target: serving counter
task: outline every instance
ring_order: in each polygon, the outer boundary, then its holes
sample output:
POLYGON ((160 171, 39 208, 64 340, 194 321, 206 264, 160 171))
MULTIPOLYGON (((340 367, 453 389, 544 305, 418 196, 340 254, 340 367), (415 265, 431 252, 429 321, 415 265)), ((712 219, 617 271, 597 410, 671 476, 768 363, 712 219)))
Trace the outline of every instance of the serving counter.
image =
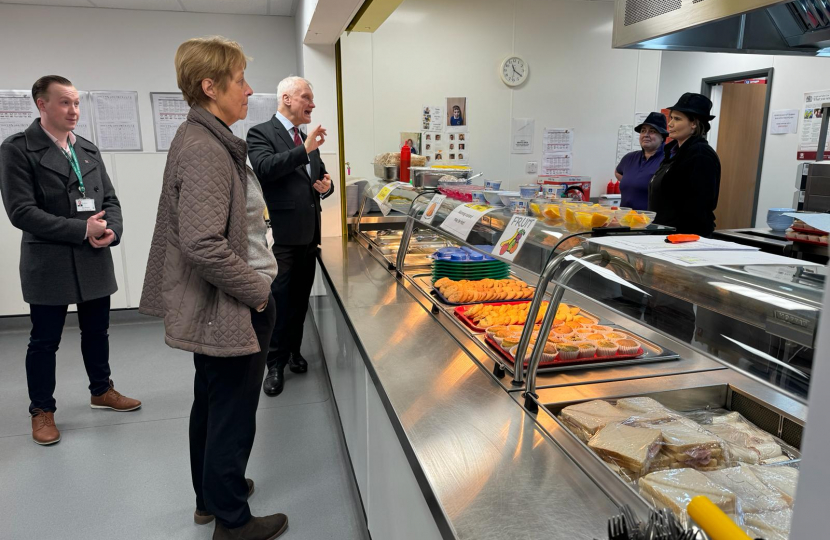
MULTIPOLYGON (((586 364, 563 369, 539 369, 541 355, 527 355, 527 368, 521 370, 480 333, 459 318, 459 310, 437 295, 417 243, 433 245, 438 235, 449 245, 476 245, 417 222, 428 201, 412 203, 404 232, 375 231, 375 236, 358 232, 348 240, 324 239, 319 257, 323 288, 311 303, 352 464, 371 534, 376 538, 558 538, 579 539, 604 538, 607 518, 625 503, 644 518, 653 504, 557 418, 563 407, 593 400, 645 395, 675 410, 707 409, 738 412, 791 450, 785 466, 796 467, 806 412, 805 400, 749 362, 732 365, 694 337, 684 340, 662 330, 613 301, 633 282, 647 292, 669 287, 629 254, 602 252, 580 240, 552 248, 543 241, 553 231, 540 224, 511 268, 511 276, 536 285, 535 301, 554 311, 560 300, 600 321, 666 353, 653 361, 586 364), (615 268, 624 280, 588 267, 594 264, 615 268), (564 261, 563 269, 549 283, 544 281, 547 270, 564 261), (393 252, 383 250, 395 241, 378 242, 378 235, 392 238, 400 238, 393 252), (591 279, 570 281, 581 264, 591 279)), ((820 290, 777 283, 781 276, 756 275, 746 269, 720 268, 718 277, 699 269, 700 286, 693 290, 721 315, 763 327, 769 321, 758 305, 769 303, 796 318, 806 308, 811 326, 817 321, 820 290), (743 312, 733 306, 719 306, 729 295, 699 294, 725 281, 742 284, 743 312)), ((493 242, 493 220, 472 229, 478 243, 493 242)), ((788 372, 771 356, 751 348, 768 369, 788 372)), ((541 324, 540 337, 556 323, 549 310, 541 324)), ((765 329, 778 340, 790 335, 773 325, 765 329)), ((794 334, 803 349, 813 340, 794 334)), ((736 351, 749 346, 734 338, 736 351)), ((677 274, 671 281, 684 282, 677 274)))

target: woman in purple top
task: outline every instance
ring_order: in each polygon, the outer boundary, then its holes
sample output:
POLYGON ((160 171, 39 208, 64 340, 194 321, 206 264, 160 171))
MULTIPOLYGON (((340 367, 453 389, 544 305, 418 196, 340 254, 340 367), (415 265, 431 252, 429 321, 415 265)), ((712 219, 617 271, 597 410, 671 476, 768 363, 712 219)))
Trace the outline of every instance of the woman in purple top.
POLYGON ((639 134, 639 140, 642 150, 629 153, 623 157, 615 171, 616 178, 620 182, 621 206, 628 207, 638 210, 646 210, 648 206, 648 192, 649 182, 658 169, 664 157, 663 150, 664 139, 667 135, 665 115, 658 112, 651 112, 643 123, 635 127, 635 131, 639 134))

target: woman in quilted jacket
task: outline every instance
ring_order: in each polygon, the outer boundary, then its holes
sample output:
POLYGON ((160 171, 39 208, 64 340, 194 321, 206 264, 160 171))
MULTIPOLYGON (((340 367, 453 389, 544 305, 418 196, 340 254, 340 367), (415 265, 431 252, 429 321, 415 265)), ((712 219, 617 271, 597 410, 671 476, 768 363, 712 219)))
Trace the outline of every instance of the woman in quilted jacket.
POLYGON ((255 417, 270 338, 276 318, 270 286, 277 273, 276 260, 267 245, 267 210, 258 180, 246 164, 247 144, 228 127, 247 116, 247 99, 253 92, 243 76, 247 61, 239 44, 221 37, 190 39, 180 46, 175 57, 178 86, 192 109, 172 140, 167 161, 139 311, 164 318, 166 344, 193 353, 195 369, 194 397, 189 426, 191 470, 196 499, 195 523, 205 524, 217 519, 213 540, 275 539, 288 528, 284 513, 252 518, 247 499, 253 490, 253 481, 244 477, 256 430, 255 417))

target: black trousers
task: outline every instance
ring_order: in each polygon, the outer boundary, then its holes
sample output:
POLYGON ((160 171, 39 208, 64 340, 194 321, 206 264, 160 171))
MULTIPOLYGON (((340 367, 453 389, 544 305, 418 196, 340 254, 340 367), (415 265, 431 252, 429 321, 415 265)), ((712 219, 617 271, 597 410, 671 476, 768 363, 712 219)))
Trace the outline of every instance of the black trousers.
POLYGON ((195 374, 194 395, 189 428, 191 470, 197 509, 210 511, 225 527, 233 528, 243 526, 251 517, 247 499, 248 488, 244 476, 256 433, 256 414, 270 337, 274 325, 276 310, 274 299, 270 297, 268 305, 262 313, 251 310, 252 323, 261 349, 259 353, 238 357, 214 357, 194 353, 195 374))
POLYGON ((309 303, 309 299, 316 270, 316 259, 320 247, 315 243, 299 246, 274 245, 272 249, 278 264, 278 274, 272 284, 272 293, 277 305, 277 318, 269 349, 268 362, 268 369, 275 367, 284 368, 288 361, 291 353, 299 354, 303 336, 303 326, 309 303))
MULTIPOLYGON (((26 357, 26 371, 30 403, 29 410, 30 414, 37 408, 45 412, 56 411, 56 403, 54 396, 56 385, 56 353, 59 347, 68 307, 67 305, 57 306, 32 304, 29 309, 32 326, 26 357)), ((101 395, 108 391, 110 384, 110 377, 108 331, 110 307, 110 296, 77 304, 79 325, 81 334, 81 350, 84 363, 90 383, 89 388, 92 395, 101 395)))

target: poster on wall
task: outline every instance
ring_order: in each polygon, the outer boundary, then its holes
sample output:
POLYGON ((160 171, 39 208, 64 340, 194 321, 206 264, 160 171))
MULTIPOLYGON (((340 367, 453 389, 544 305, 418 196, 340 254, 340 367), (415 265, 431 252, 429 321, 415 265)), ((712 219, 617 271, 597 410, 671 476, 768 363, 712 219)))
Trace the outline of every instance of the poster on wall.
POLYGON ((401 148, 405 145, 410 147, 411 154, 423 155, 421 151, 421 132, 400 132, 400 137, 399 148, 401 148))
POLYGON ((468 145, 469 137, 469 133, 451 133, 444 133, 446 147, 445 158, 448 165, 464 165, 469 162, 468 145))
POLYGON ((438 106, 432 105, 426 105, 422 107, 422 131, 443 131, 443 125, 444 121, 443 112, 443 107, 439 105, 438 106))
MULTIPOLYGON (((245 119, 234 123, 231 127, 232 132, 238 137, 244 140, 247 136, 249 129, 259 124, 270 121, 277 111, 277 94, 258 93, 251 95, 248 99, 248 113, 245 119)), ((306 133, 306 126, 301 126, 301 132, 306 133)))
POLYGON ((142 145, 138 106, 138 93, 134 91, 91 91, 94 128, 97 138, 97 144, 101 151, 142 151, 142 145))
POLYGON ((446 99, 446 132, 466 132, 468 123, 466 103, 466 97, 452 97, 446 99))
POLYGON ((574 130, 571 128, 545 128, 543 131, 543 157, 541 167, 541 174, 546 176, 557 175, 568 175, 572 174, 572 154, 574 139, 574 130))
POLYGON ((189 106, 180 92, 150 92, 153 117, 156 149, 159 153, 168 151, 173 138, 180 125, 185 121, 190 110, 189 106))
POLYGON ((633 125, 621 125, 618 130, 617 144, 616 159, 615 163, 619 164, 624 156, 636 148, 637 149, 641 148, 638 143, 633 142, 639 138, 634 136, 637 134, 633 131, 633 125))
MULTIPOLYGON (((817 156, 818 139, 819 137, 822 118, 822 111, 821 107, 823 103, 830 102, 830 90, 805 93, 803 102, 800 137, 797 153, 797 160, 815 160, 817 156)), ((824 150, 824 159, 830 158, 830 138, 828 138, 826 146, 824 150)))
MULTIPOLYGON (((39 118, 40 114, 29 90, 0 90, 0 142, 13 134, 25 131, 35 119, 39 118)), ((95 143, 90 115, 91 111, 88 92, 79 92, 79 107, 80 117, 73 132, 77 135, 95 143)))
POLYGON ((421 155, 425 156, 427 166, 442 165, 446 165, 444 155, 446 134, 439 131, 423 131, 421 139, 421 155))

